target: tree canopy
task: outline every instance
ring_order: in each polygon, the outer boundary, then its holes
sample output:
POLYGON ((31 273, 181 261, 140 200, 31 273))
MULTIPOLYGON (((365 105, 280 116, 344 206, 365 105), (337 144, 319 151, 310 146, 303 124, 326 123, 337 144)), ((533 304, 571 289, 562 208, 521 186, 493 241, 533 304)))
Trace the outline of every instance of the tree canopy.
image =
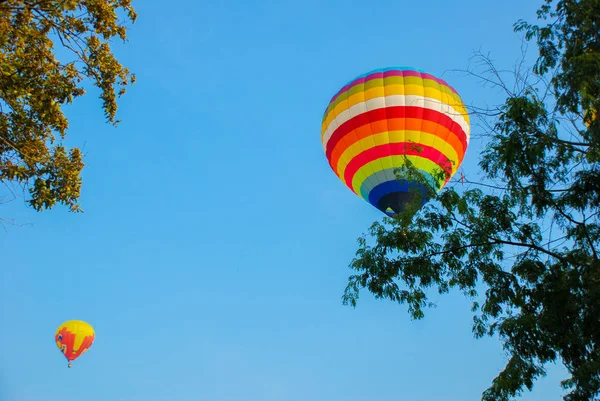
POLYGON ((79 148, 68 149, 60 142, 65 138, 69 123, 60 107, 85 94, 82 82, 87 78, 100 89, 103 109, 108 122, 116 125, 117 97, 125 93, 125 87, 135 82, 135 76, 119 63, 111 51, 110 40, 116 37, 126 41, 126 28, 119 18, 119 13, 125 14, 125 19, 135 23, 137 16, 129 0, 0 0, 0 181, 7 186, 18 185, 29 192, 28 203, 38 211, 51 208, 58 203, 68 206, 71 211, 82 211, 78 202, 82 182, 80 174, 84 166, 82 153, 79 148), (73 59, 65 62, 58 60, 54 46, 62 46, 73 59))
POLYGON ((440 193, 431 192, 431 201, 417 213, 408 211, 397 218, 374 223, 367 234, 359 238, 359 248, 350 267, 358 272, 350 277, 342 302, 356 306, 360 290, 364 288, 377 297, 407 305, 411 317, 423 318, 425 308, 431 305, 426 292, 436 290, 441 294, 457 288, 472 300, 474 337, 498 335, 509 357, 507 364, 481 396, 484 401, 515 399, 526 389, 531 390, 536 379, 544 375, 547 362, 561 361, 570 374, 561 384, 567 391, 565 401, 590 401, 600 395, 600 123, 595 119, 600 100, 600 0, 545 0, 538 12, 538 25, 518 20, 514 31, 525 33, 525 41, 535 41, 539 52, 537 61, 527 73, 516 71, 513 90, 486 58, 487 79, 507 91, 505 102, 495 108, 475 111, 487 122, 486 144, 478 162, 485 179, 478 185, 449 187, 440 193))

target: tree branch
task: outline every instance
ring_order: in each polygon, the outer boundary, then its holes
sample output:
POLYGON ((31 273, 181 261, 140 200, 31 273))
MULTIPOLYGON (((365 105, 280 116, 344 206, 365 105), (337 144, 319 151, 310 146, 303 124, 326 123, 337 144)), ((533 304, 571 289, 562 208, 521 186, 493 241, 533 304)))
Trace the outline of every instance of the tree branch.
MULTIPOLYGON (((553 257, 558 260, 564 263, 567 263, 567 260, 563 256, 545 249, 542 247, 532 243, 521 243, 503 239, 491 236, 484 234, 486 238, 487 238, 493 242, 498 242, 505 245, 510 245, 519 247, 523 247, 533 249, 553 257)), ((477 233, 478 231, 473 229, 472 227, 456 218, 453 212, 451 219, 457 223, 468 229, 472 233, 477 233)))

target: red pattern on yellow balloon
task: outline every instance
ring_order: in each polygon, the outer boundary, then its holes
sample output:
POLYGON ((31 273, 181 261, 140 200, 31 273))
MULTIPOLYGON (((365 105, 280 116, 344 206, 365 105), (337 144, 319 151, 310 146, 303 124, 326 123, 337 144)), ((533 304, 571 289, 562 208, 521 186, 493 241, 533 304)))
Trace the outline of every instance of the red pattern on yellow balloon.
POLYGON ((60 325, 55 334, 55 342, 60 350, 69 362, 69 367, 71 367, 71 362, 79 357, 91 347, 95 339, 95 333, 92 327, 88 323, 78 320, 71 320, 60 325))

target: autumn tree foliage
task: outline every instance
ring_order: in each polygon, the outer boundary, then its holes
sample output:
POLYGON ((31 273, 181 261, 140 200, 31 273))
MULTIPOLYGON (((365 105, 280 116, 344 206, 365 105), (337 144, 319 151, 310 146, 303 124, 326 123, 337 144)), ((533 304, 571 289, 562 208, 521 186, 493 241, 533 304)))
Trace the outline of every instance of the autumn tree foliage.
POLYGON ((27 202, 38 211, 51 208, 58 203, 68 206, 71 211, 82 211, 78 202, 82 182, 80 174, 84 166, 81 149, 77 148, 68 149, 61 142, 65 138, 69 125, 61 107, 86 93, 81 83, 88 79, 100 89, 103 109, 108 123, 116 124, 117 98, 125 92, 125 87, 135 82, 135 76, 119 63, 111 51, 110 42, 114 37, 126 41, 126 28, 122 20, 135 22, 137 16, 129 0, 0 0, 0 181, 10 188, 22 188, 28 195, 27 202), (55 51, 60 45, 70 56, 70 60, 60 61, 55 51))

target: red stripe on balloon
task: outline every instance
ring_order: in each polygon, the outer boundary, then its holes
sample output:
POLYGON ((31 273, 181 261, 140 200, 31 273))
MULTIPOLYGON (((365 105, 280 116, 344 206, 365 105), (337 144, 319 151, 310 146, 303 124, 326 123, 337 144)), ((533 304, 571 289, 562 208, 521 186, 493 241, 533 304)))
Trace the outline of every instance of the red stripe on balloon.
POLYGON ((326 145, 326 157, 330 161, 332 151, 340 140, 346 135, 358 127, 377 121, 392 118, 419 118, 438 123, 457 135, 465 150, 467 146, 466 134, 458 124, 445 114, 437 111, 426 108, 414 106, 390 106, 369 111, 358 115, 345 122, 335 130, 326 145))

